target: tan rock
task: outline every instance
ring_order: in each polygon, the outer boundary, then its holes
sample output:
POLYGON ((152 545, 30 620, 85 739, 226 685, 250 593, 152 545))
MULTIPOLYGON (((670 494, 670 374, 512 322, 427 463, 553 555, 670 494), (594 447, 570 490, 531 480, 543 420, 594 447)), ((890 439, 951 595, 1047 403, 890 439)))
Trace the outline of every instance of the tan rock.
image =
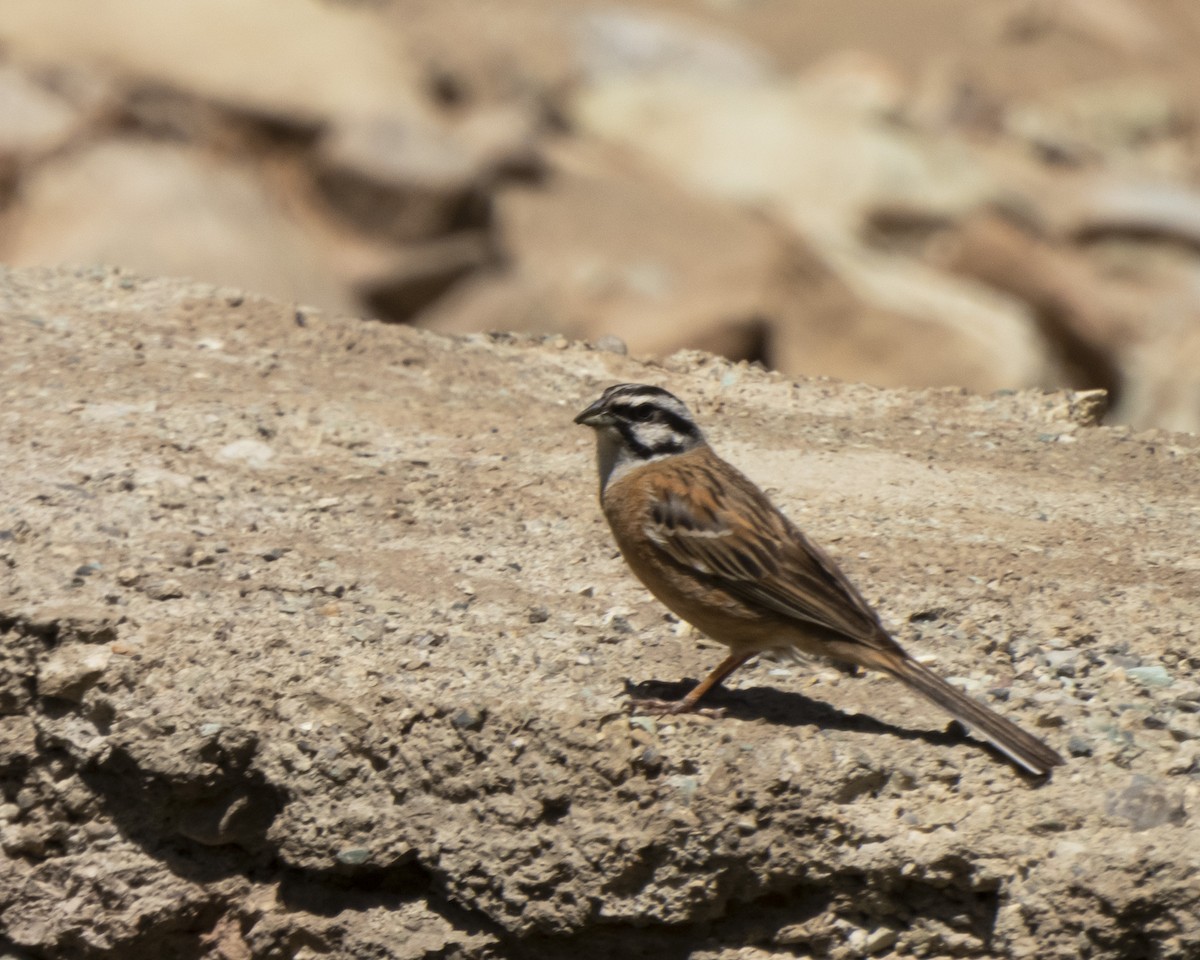
POLYGON ((63 144, 82 122, 79 111, 68 101, 33 81, 27 73, 10 64, 0 64, 0 157, 11 155, 27 156, 45 153, 63 144))
POLYGON ((444 129, 394 117, 356 119, 339 122, 322 142, 316 155, 319 167, 316 179, 325 200, 339 217, 366 235, 399 242, 427 239, 480 221, 479 192, 483 184, 483 173, 472 154, 444 129))
POLYGON ((27 62, 88 64, 135 82, 161 84, 246 111, 311 123, 336 115, 390 115, 421 110, 416 70, 396 34, 381 30, 371 13, 344 5, 288 0, 199 0, 180 5, 158 3, 153 0, 97 0, 80 6, 68 0, 10 0, 0 21, 0 37, 14 58, 27 62))
POLYGON ((70 644, 54 649, 39 666, 37 676, 37 695, 76 701, 80 700, 84 692, 102 676, 113 653, 107 646, 70 644))
POLYGON ((423 324, 444 331, 509 329, 536 332, 562 332, 571 337, 594 339, 614 334, 635 354, 666 354, 685 346, 701 347, 735 357, 761 357, 766 329, 765 296, 779 250, 777 235, 769 226, 730 208, 686 195, 666 184, 623 175, 579 155, 558 158, 563 170, 542 186, 508 188, 498 198, 495 213, 507 271, 478 277, 421 318, 423 324))
POLYGON ((774 318, 772 362, 785 371, 829 374, 873 383, 964 386, 978 390, 1053 383, 1057 372, 1027 308, 1016 300, 914 262, 912 258, 869 249, 861 237, 874 211, 899 206, 919 209, 926 218, 953 218, 975 207, 996 189, 992 176, 962 144, 923 139, 882 119, 898 102, 899 90, 882 65, 869 59, 845 57, 820 66, 794 84, 772 83, 716 91, 675 77, 624 79, 582 90, 575 102, 575 115, 584 128, 623 147, 660 174, 686 184, 703 196, 766 209, 781 226, 795 233, 846 292, 823 296, 815 314, 806 314, 806 299, 790 300, 799 284, 784 284, 784 293, 766 313, 774 318))
POLYGON ((319 245, 285 212, 251 171, 176 145, 113 139, 40 166, 25 184, 11 234, 3 240, 3 254, 8 263, 25 264, 101 262, 272 293, 281 298, 341 310, 352 310, 352 300, 323 261, 319 245))

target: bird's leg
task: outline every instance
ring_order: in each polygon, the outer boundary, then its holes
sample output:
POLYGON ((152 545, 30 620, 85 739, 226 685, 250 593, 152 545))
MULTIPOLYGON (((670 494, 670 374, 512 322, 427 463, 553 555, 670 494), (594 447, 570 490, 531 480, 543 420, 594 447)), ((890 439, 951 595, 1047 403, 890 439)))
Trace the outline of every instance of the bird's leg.
POLYGON ((709 710, 697 707, 700 699, 753 656, 754 652, 747 653, 732 653, 681 700, 669 701, 653 699, 634 699, 631 704, 632 708, 641 712, 672 715, 691 712, 700 712, 707 715, 720 717, 724 714, 721 709, 709 710))

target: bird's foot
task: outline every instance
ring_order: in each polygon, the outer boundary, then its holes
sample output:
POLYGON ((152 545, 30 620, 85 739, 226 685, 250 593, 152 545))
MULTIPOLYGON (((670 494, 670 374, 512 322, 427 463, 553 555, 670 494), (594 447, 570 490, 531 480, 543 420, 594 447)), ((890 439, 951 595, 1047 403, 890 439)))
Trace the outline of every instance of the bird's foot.
POLYGON ((725 710, 721 708, 700 707, 694 702, 690 702, 685 698, 677 700, 666 700, 650 698, 635 698, 630 701, 630 712, 658 716, 670 716, 690 713, 713 719, 719 719, 725 717, 725 710))

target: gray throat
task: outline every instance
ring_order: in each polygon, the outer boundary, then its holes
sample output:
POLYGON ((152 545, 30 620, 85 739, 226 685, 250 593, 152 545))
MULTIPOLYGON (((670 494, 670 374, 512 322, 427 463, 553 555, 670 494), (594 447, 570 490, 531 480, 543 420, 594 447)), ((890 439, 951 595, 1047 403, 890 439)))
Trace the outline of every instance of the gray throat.
POLYGON ((608 484, 643 462, 629 449, 616 429, 609 427, 596 430, 597 456, 600 485, 600 494, 602 498, 608 484))
POLYGON ((596 430, 597 456, 600 484, 600 495, 603 496, 608 486, 636 468, 681 453, 679 449, 668 450, 661 453, 648 455, 643 451, 638 451, 625 441, 619 430, 613 427, 604 427, 596 430))

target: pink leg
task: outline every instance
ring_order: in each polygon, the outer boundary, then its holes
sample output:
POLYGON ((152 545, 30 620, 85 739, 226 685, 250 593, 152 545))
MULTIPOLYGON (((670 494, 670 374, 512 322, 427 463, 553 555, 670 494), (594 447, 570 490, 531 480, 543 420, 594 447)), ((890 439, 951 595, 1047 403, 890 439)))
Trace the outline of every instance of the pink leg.
POLYGON ((719 665, 699 684, 682 699, 677 701, 647 700, 635 700, 632 706, 643 711, 670 715, 697 711, 700 699, 738 668, 756 654, 752 653, 731 654, 719 665))

